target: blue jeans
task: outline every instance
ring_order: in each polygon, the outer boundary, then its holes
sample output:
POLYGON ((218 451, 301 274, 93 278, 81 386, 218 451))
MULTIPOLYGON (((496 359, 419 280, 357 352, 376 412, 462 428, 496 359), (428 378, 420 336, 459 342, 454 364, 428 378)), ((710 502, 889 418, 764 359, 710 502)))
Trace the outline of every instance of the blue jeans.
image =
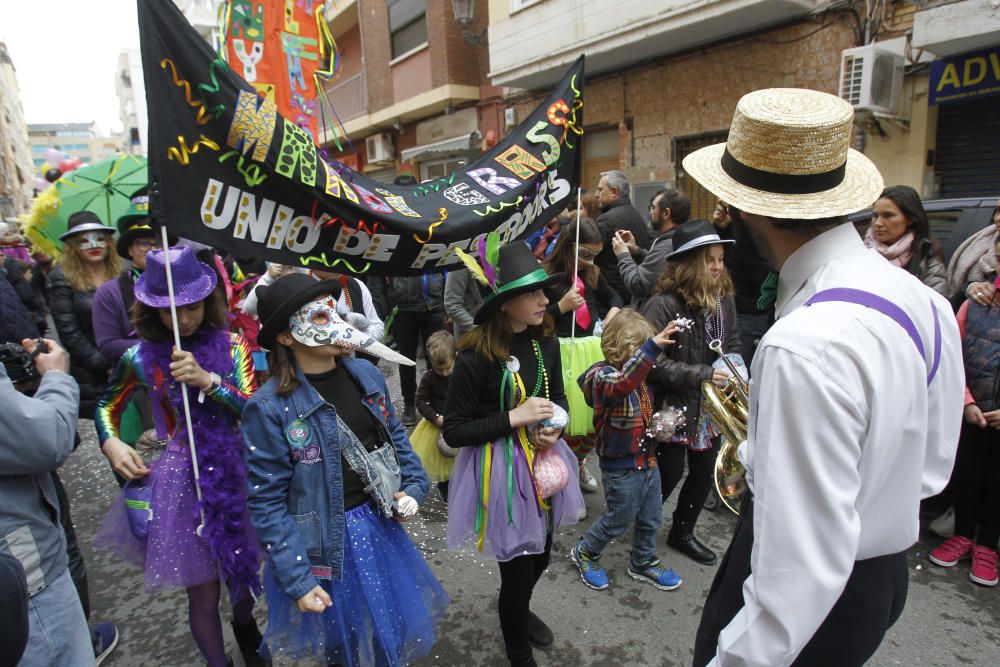
POLYGON ((95 665, 94 647, 78 595, 68 569, 61 574, 44 589, 29 599, 29 637, 27 647, 18 667, 86 667, 95 665))
POLYGON ((624 534, 633 523, 635 527, 631 557, 631 565, 636 566, 651 562, 656 556, 656 537, 662 522, 662 509, 659 471, 656 467, 643 470, 633 469, 608 470, 602 469, 601 474, 606 506, 605 511, 593 524, 581 542, 580 547, 586 554, 595 557, 600 556, 610 542, 624 534))

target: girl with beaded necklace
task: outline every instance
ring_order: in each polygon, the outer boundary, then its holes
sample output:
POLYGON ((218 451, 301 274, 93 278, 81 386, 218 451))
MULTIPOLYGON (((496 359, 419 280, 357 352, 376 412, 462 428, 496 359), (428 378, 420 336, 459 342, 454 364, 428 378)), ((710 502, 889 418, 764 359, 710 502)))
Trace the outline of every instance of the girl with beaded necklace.
POLYGON ((642 308, 642 313, 657 330, 662 330, 672 319, 687 323, 676 336, 677 344, 665 350, 665 358, 649 373, 648 382, 653 391, 655 407, 665 404, 685 410, 685 425, 669 442, 659 444, 657 452, 663 502, 667 499, 682 477, 685 457, 688 465, 688 475, 681 489, 667 540, 668 545, 702 564, 713 564, 718 556, 694 537, 694 528, 701 510, 713 487, 714 466, 721 434, 701 411, 701 388, 703 383, 712 382, 721 386, 727 382, 729 372, 712 367, 719 357, 709 346, 714 341, 719 341, 723 352, 737 354, 742 350, 736 320, 733 284, 724 265, 724 245, 734 242, 720 239, 711 223, 699 219, 677 229, 673 238, 674 247, 652 296, 642 308))
POLYGON ((548 564, 554 528, 575 523, 583 502, 579 487, 576 458, 561 438, 562 426, 542 422, 561 416, 564 425, 566 402, 558 344, 546 306, 545 288, 565 276, 548 276, 525 244, 515 243, 498 250, 495 238, 480 248, 479 263, 460 253, 478 280, 488 283, 489 291, 475 319, 477 328, 462 337, 446 403, 443 432, 447 444, 461 450, 454 465, 449 492, 448 543, 453 549, 474 543, 480 551, 496 558, 500 569, 499 618, 507 655, 512 665, 535 665, 532 648, 550 649, 555 639, 549 627, 530 610, 531 593, 548 564), (559 483, 549 484, 551 470, 561 471, 559 483))

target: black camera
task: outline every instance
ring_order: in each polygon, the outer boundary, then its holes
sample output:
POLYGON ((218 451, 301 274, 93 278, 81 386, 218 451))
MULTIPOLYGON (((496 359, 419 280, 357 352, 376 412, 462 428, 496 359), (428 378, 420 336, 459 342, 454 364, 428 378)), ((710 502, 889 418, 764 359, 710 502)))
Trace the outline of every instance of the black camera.
POLYGON ((39 376, 34 363, 34 357, 41 353, 47 352, 47 345, 40 338, 36 343, 37 347, 34 353, 28 353, 21 345, 14 343, 0 343, 0 361, 4 366, 11 382, 16 385, 27 383, 37 380, 39 376))

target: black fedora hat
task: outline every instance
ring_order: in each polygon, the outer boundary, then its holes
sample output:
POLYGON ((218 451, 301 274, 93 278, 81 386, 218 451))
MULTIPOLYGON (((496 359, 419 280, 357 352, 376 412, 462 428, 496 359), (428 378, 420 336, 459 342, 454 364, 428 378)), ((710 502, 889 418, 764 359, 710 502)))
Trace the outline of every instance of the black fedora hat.
POLYGON ((67 231, 60 235, 59 240, 64 241, 68 238, 74 235, 89 231, 98 231, 110 233, 115 233, 115 229, 104 224, 97 214, 88 210, 83 210, 75 212, 69 216, 67 223, 67 231))
POLYGON ((707 245, 734 244, 736 240, 721 239, 713 225, 705 219, 691 221, 682 225, 674 232, 671 239, 673 246, 673 250, 665 259, 670 259, 707 245))
POLYGON ((339 281, 332 280, 318 281, 306 274, 293 273, 279 279, 269 286, 261 286, 257 288, 258 304, 258 314, 261 326, 258 335, 258 344, 265 349, 272 349, 277 335, 288 329, 291 316, 303 305, 323 295, 331 295, 336 299, 340 297, 341 287, 339 281))
POLYGON ((483 304, 474 317, 474 324, 480 325, 489 319, 503 304, 520 295, 540 289, 546 288, 564 279, 566 273, 547 274, 526 243, 517 241, 499 248, 496 271, 497 275, 496 288, 485 293, 483 304))

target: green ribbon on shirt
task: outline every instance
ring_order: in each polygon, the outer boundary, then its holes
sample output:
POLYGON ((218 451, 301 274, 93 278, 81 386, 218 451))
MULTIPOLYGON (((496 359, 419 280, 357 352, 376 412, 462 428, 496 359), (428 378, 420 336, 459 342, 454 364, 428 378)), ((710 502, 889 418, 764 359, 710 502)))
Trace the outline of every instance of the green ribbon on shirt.
POLYGON ((758 310, 765 311, 773 307, 776 301, 779 279, 779 273, 771 271, 767 276, 763 282, 760 289, 760 296, 757 303, 758 310))

